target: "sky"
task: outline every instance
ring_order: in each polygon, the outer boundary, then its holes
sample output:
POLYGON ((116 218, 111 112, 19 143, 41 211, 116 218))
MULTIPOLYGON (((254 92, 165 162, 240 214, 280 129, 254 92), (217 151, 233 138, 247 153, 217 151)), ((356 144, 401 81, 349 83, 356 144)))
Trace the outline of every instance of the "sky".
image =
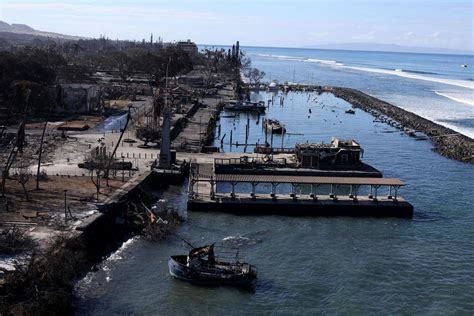
POLYGON ((377 43, 421 47, 433 47, 474 51, 474 0, 367 0, 363 1, 347 0, 201 0, 137 0, 133 1, 117 0, 73 1, 23 0, 0 0, 0 20, 10 23, 23 23, 40 30, 89 37, 104 35, 113 39, 129 39, 134 40, 149 39, 151 32, 156 40, 160 36, 166 41, 191 39, 199 44, 227 45, 239 40, 242 46, 305 47, 323 44, 350 43, 377 43))

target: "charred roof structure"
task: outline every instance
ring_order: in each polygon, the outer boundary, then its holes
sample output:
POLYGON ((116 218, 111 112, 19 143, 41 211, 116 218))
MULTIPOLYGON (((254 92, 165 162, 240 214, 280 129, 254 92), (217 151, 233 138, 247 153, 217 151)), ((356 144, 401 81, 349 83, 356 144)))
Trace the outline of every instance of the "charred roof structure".
POLYGON ((325 166, 344 165, 354 165, 360 163, 360 159, 363 154, 363 150, 358 142, 354 140, 341 140, 335 137, 334 136, 329 144, 300 143, 295 145, 295 153, 300 167, 305 168, 316 168, 318 169, 325 166))

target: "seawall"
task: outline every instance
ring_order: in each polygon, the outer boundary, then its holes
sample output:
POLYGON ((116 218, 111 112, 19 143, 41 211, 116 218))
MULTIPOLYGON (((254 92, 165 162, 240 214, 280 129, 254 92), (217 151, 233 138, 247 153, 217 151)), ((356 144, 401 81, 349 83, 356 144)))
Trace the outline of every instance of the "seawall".
POLYGON ((435 146, 433 150, 448 158, 467 163, 474 163, 474 140, 471 138, 454 131, 448 128, 386 102, 366 94, 358 90, 340 87, 335 87, 327 91, 332 93, 337 97, 351 103, 354 107, 359 108, 372 114, 374 110, 397 121, 407 127, 421 132, 428 136, 435 146))
POLYGON ((78 227, 66 235, 54 238, 46 250, 38 254, 34 254, 28 264, 23 268, 18 269, 6 277, 5 282, 0 288, 0 314, 36 315, 57 314, 73 314, 74 296, 74 287, 75 281, 89 271, 96 269, 96 265, 100 263, 106 256, 120 247, 122 243, 140 232, 147 225, 148 219, 142 203, 149 206, 155 199, 151 191, 163 182, 159 180, 160 176, 152 172, 146 172, 141 175, 130 180, 102 205, 97 205, 100 211, 84 220, 78 227))

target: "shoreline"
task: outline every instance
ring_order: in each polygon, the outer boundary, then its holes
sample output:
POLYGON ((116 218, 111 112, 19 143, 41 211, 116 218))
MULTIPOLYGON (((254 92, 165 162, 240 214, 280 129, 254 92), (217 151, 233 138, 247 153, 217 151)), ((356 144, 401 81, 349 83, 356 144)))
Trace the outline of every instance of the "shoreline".
MULTIPOLYGON (((159 174, 149 171, 138 177, 133 177, 120 188, 99 207, 101 211, 86 218, 70 232, 54 237, 45 249, 41 252, 32 254, 30 258, 24 264, 25 268, 13 271, 5 275, 5 282, 0 289, 0 294, 4 304, 0 312, 27 314, 31 312, 33 308, 40 313, 55 311, 65 314, 74 313, 75 299, 74 288, 76 281, 90 271, 95 271, 103 259, 121 247, 124 242, 140 234, 147 225, 147 209, 156 199, 153 193, 156 190, 166 190, 161 183, 159 174), (30 289, 34 286, 39 294, 32 297, 30 289)), ((168 229, 173 229, 171 225, 168 229)))
MULTIPOLYGON (((69 261, 70 267, 76 273, 66 276, 69 281, 86 272, 95 269, 97 263, 102 261, 104 254, 116 251, 123 241, 143 230, 143 225, 138 225, 133 221, 137 218, 133 216, 138 210, 133 205, 134 201, 144 200, 151 203, 153 199, 151 192, 152 184, 160 183, 150 170, 140 175, 135 175, 126 183, 114 192, 96 214, 89 217, 62 244, 57 245, 57 254, 63 258, 72 257, 69 261), (79 260, 74 262, 76 256, 80 258, 86 258, 86 261, 79 260)), ((354 89, 339 87, 328 87, 296 85, 287 87, 286 91, 327 92, 350 103, 353 107, 361 109, 379 118, 383 115, 389 116, 407 127, 421 131, 427 135, 435 146, 434 150, 445 157, 469 163, 474 163, 474 157, 472 153, 474 143, 472 139, 412 113, 354 89), (463 158, 469 156, 469 161, 463 158)), ((184 116, 174 122, 171 135, 174 147, 180 154, 200 152, 215 139, 215 124, 218 119, 223 101, 229 99, 236 88, 229 86, 227 93, 213 97, 204 98, 192 106, 184 116), (205 129, 201 131, 201 124, 208 125, 205 129), (186 146, 175 146, 182 144, 186 146)), ((124 148, 120 150, 130 151, 134 159, 136 154, 140 159, 140 152, 147 159, 146 153, 148 149, 140 149, 132 146, 124 148)), ((46 268, 49 264, 48 257, 41 257, 34 260, 46 268)), ((54 273, 59 276, 71 271, 64 272, 65 267, 60 265, 54 273)), ((118 135, 107 135, 107 141, 113 144, 118 135)), ((63 303, 66 310, 73 307, 65 299, 63 303)), ((195 158, 194 154, 189 154, 185 158, 195 158)), ((143 162, 140 166, 149 169, 143 162)), ((52 261, 52 265, 57 265, 56 261, 52 261)), ((155 149, 150 147, 150 154, 155 149)), ((58 298, 53 293, 52 298, 58 298)))
MULTIPOLYGON (((41 307, 48 313, 50 306, 46 306, 45 301, 54 301, 57 309, 66 314, 74 311, 74 285, 76 280, 90 271, 94 271, 105 256, 117 250, 123 242, 139 234, 154 240, 165 239, 169 231, 174 230, 182 219, 179 215, 166 213, 160 214, 169 223, 151 227, 148 216, 149 207, 157 201, 156 191, 166 192, 169 186, 182 180, 153 170, 154 153, 158 158, 157 146, 142 147, 122 144, 118 153, 135 161, 136 170, 133 175, 128 175, 125 182, 118 180, 119 186, 111 188, 105 200, 99 203, 87 203, 76 197, 78 204, 98 208, 95 212, 68 226, 61 235, 59 231, 47 236, 54 242, 44 244, 43 251, 37 253, 23 263, 19 270, 15 269, 4 276, 0 283, 0 307, 0 312, 22 311, 28 314, 29 306, 37 306, 38 311, 41 307), (31 284, 38 284, 40 296, 32 295, 29 290, 31 284), (43 277, 44 270, 47 275, 43 277)), ((231 86, 221 90, 227 92, 222 95, 218 93, 212 97, 204 97, 192 104, 172 121, 170 135, 174 145, 181 143, 187 144, 185 148, 179 148, 180 153, 199 152, 212 136, 220 104, 223 99, 229 98, 228 93, 235 91, 231 86), (200 133, 201 120, 207 127, 200 133), (199 117, 199 125, 196 125, 196 117, 199 117)), ((102 137, 103 142, 112 146, 118 141, 119 134, 112 131, 89 133, 79 131, 73 133, 76 141, 72 151, 82 152, 97 137, 102 137)), ((73 157, 62 167, 48 169, 47 174, 62 174, 58 178, 63 180, 63 173, 67 173, 65 177, 71 181, 80 180, 92 185, 77 164, 84 159, 80 154, 73 157)), ((57 206, 50 206, 54 210, 61 209, 62 205, 59 201, 57 206)), ((33 200, 24 202, 34 209, 33 200)), ((137 143, 142 141, 135 136, 129 136, 137 143)), ((107 188, 102 187, 101 197, 107 188)), ((71 193, 74 185, 68 187, 71 193)), ((44 227, 41 222, 37 227, 44 227)), ((70 192, 68 202, 72 199, 70 192)), ((190 160, 186 154, 186 160, 190 160)))

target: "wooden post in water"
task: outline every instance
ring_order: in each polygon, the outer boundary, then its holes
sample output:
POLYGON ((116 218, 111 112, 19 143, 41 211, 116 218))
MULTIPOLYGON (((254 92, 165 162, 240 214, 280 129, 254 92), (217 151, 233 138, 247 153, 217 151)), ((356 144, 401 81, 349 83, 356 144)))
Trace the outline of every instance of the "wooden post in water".
POLYGON ((282 132, 281 141, 281 150, 283 153, 284 140, 285 132, 282 132))
POLYGON ((247 116, 246 132, 245 139, 245 143, 244 152, 246 152, 246 150, 248 142, 249 131, 250 127, 250 118, 251 117, 247 116))
POLYGON ((266 123, 264 123, 264 127, 265 139, 265 147, 267 146, 268 142, 268 135, 267 130, 266 123))
POLYGON ((273 137, 274 135, 273 130, 273 126, 272 124, 271 135, 271 147, 272 161, 273 159, 273 137))
POLYGON ((248 139, 249 127, 248 122, 245 129, 245 140, 244 153, 246 152, 248 139))

